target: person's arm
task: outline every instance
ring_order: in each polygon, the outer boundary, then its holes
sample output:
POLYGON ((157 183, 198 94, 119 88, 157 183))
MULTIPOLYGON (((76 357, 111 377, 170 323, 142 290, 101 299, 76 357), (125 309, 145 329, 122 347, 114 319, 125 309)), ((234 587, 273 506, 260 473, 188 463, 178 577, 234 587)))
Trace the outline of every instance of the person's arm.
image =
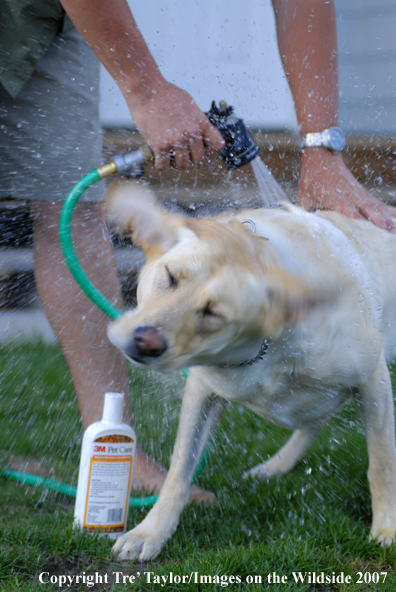
POLYGON ((156 167, 161 169, 170 166, 170 156, 172 151, 176 165, 183 169, 192 162, 200 163, 208 153, 221 149, 224 143, 220 133, 196 105, 188 93, 165 80, 161 74, 133 18, 126 0, 61 0, 63 6, 79 32, 117 83, 124 96, 135 124, 154 151, 156 167))
MULTIPOLYGON (((319 132, 329 127, 338 125, 338 78, 336 20, 333 0, 272 0, 276 20, 278 43, 281 57, 294 100, 300 133, 319 132)), ((333 153, 322 147, 304 148, 299 186, 299 203, 309 210, 321 208, 339 211, 352 218, 367 218, 379 227, 396 232, 396 224, 393 210, 369 194, 346 167, 341 155, 333 153)))

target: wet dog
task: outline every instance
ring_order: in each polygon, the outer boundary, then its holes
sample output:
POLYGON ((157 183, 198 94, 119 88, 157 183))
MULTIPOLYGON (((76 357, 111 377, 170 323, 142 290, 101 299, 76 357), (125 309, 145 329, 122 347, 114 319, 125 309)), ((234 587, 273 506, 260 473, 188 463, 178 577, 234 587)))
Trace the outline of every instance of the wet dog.
POLYGON ((290 205, 270 210, 247 210, 210 219, 191 219, 166 212, 148 196, 142 199, 122 188, 110 196, 108 207, 123 228, 143 249, 147 259, 139 278, 137 307, 109 326, 109 338, 133 362, 165 373, 185 367, 190 368, 182 405, 180 423, 170 469, 158 500, 142 523, 119 539, 113 549, 119 559, 147 559, 156 556, 177 527, 180 515, 188 500, 190 483, 205 447, 228 400, 236 401, 276 424, 294 431, 292 437, 275 456, 246 473, 254 477, 265 478, 286 473, 302 458, 326 422, 340 410, 347 399, 354 398, 360 411, 366 434, 369 457, 368 478, 371 490, 373 518, 370 536, 387 545, 394 539, 396 528, 396 470, 393 399, 387 363, 396 355, 396 236, 379 229, 369 222, 349 219, 335 212, 309 213, 290 205))

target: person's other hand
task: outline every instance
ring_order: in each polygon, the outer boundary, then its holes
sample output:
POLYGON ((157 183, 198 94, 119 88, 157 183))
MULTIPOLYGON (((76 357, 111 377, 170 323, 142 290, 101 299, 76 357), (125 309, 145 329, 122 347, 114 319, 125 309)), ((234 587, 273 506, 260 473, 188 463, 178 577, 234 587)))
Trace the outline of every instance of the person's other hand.
POLYGON ((172 159, 176 167, 183 169, 187 167, 192 163, 197 164, 202 163, 207 156, 223 148, 224 141, 220 133, 210 122, 206 115, 201 111, 187 92, 164 80, 157 84, 148 97, 144 96, 138 103, 135 98, 129 108, 135 125, 150 145, 155 155, 155 166, 159 169, 165 169, 171 166, 172 159))
POLYGON ((300 178, 298 203, 309 211, 319 209, 336 210, 352 218, 369 220, 378 227, 396 233, 396 210, 386 205, 372 195, 361 185, 347 168, 340 154, 331 153, 326 149, 321 147, 305 149, 303 155, 301 174, 300 178))

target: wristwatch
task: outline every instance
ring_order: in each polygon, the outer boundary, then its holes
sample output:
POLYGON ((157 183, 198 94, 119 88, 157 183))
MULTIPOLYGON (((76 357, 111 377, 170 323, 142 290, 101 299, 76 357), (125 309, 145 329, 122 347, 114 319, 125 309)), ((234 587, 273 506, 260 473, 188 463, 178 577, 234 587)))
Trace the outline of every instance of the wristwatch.
POLYGON ((342 151, 345 146, 345 136, 342 130, 337 127, 331 127, 322 131, 323 132, 308 133, 301 136, 301 148, 312 147, 324 147, 335 152, 342 151))

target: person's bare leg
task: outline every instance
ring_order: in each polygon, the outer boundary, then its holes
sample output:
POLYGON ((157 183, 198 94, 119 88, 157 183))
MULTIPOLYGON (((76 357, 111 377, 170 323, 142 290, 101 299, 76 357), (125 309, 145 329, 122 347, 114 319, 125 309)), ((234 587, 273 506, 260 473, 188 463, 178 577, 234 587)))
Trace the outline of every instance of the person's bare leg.
MULTIPOLYGON (((92 423, 101 419, 105 391, 121 392, 125 394, 124 422, 131 423, 132 416, 125 359, 121 353, 107 340, 106 329, 109 319, 97 308, 80 289, 72 277, 64 260, 59 241, 59 218, 62 204, 57 203, 39 202, 31 206, 35 221, 34 230, 34 266, 36 283, 44 310, 57 336, 68 364, 79 403, 84 430, 92 423)), ((94 204, 78 204, 73 217, 73 244, 80 263, 95 286, 116 306, 122 307, 122 297, 111 243, 98 206, 94 204)), ((159 493, 167 472, 161 465, 146 455, 138 445, 134 470, 134 489, 144 488, 150 492, 159 493)), ((212 499, 212 495, 195 486, 191 498, 198 500, 212 499)))
MULTIPOLYGON (((34 263, 36 283, 44 310, 57 336, 68 364, 78 398, 84 430, 92 423, 101 419, 105 391, 121 392, 125 394, 124 422, 130 423, 132 415, 128 389, 128 382, 125 361, 122 355, 107 339, 106 330, 108 319, 82 292, 68 270, 61 251, 58 232, 61 204, 41 202, 32 206, 35 221, 34 234, 34 263)), ((92 281, 105 296, 117 306, 122 307, 122 298, 110 240, 100 214, 99 207, 92 204, 81 204, 76 209, 73 221, 73 243, 80 262, 92 281)), ((159 492, 166 475, 165 468, 146 456, 138 447, 134 472, 134 487, 159 492)))

